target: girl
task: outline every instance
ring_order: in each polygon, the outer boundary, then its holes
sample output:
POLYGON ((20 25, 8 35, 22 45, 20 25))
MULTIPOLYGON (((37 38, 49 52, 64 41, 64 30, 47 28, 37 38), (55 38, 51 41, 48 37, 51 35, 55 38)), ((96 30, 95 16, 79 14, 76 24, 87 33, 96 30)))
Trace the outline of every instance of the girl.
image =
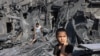
POLYGON ((68 43, 68 39, 66 30, 63 28, 59 28, 56 32, 56 38, 58 42, 59 43, 55 46, 53 54, 55 55, 53 56, 73 56, 71 54, 73 50, 73 46, 68 43))

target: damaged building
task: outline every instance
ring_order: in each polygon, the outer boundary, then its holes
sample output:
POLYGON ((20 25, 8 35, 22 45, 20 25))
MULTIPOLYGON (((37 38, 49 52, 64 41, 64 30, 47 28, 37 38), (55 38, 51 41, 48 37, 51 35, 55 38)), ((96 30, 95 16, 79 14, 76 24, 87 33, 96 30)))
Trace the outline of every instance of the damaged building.
POLYGON ((66 29, 68 33, 69 41, 74 47, 73 53, 73 56, 93 56, 97 55, 99 56, 100 50, 98 50, 94 48, 89 47, 92 46, 94 46, 99 49, 96 45, 99 45, 100 41, 100 14, 99 16, 100 10, 99 1, 95 0, 96 1, 90 0, 0 0, 0 56, 53 56, 54 47, 57 43, 57 41, 55 37, 55 33, 57 29, 62 27, 66 29), (43 28, 42 30, 43 32, 43 37, 47 40, 43 42, 41 39, 40 39, 33 44, 31 45, 29 45, 31 40, 33 39, 33 33, 35 25, 37 22, 40 23, 43 28), (91 45, 88 46, 88 44, 89 44, 91 45), (95 52, 94 49, 96 50, 95 52), (95 4, 96 3, 98 4, 95 4))

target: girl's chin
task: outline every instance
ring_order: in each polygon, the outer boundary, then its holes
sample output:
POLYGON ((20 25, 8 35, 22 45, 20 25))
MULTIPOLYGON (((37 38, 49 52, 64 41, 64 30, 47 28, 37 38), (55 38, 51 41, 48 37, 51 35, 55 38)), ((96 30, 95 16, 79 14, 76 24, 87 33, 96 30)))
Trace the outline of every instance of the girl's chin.
POLYGON ((64 42, 60 43, 62 45, 65 43, 62 43, 64 42))

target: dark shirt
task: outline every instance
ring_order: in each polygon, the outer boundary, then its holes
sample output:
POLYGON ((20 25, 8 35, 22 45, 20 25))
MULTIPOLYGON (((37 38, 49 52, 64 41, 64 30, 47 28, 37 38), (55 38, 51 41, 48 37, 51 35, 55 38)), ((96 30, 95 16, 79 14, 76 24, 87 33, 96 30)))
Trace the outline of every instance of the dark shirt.
MULTIPOLYGON (((65 48, 65 53, 69 53, 68 54, 73 52, 73 46, 69 44, 69 46, 68 44, 65 48)), ((53 54, 59 56, 60 56, 61 49, 59 49, 59 45, 57 44, 54 49, 54 50, 53 54)))

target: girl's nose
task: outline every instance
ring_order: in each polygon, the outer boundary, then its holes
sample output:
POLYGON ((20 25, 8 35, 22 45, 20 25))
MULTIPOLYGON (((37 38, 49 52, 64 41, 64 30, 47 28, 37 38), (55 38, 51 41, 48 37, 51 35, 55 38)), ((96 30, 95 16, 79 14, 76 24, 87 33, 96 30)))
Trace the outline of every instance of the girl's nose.
POLYGON ((61 37, 61 40, 63 40, 63 37, 61 37))

